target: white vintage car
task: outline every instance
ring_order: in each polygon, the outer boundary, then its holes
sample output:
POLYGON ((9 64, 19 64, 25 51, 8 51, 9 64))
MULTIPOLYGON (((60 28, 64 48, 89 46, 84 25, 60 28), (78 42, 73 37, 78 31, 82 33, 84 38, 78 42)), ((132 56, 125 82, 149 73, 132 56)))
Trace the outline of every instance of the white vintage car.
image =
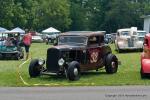
POLYGON ((37 43, 42 43, 43 41, 42 37, 39 35, 34 35, 36 36, 32 36, 32 42, 37 43))
POLYGON ((115 47, 118 52, 121 52, 123 50, 131 50, 135 49, 133 50, 137 49, 141 50, 143 49, 143 45, 144 37, 146 33, 146 31, 138 30, 136 29, 138 28, 132 27, 130 28, 122 29, 118 29, 117 32, 117 36, 115 42, 115 47))

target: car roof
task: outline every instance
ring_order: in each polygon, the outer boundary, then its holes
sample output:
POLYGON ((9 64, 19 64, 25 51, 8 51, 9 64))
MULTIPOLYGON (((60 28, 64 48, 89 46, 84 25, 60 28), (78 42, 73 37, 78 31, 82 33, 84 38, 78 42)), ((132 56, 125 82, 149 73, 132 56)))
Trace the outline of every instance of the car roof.
POLYGON ((130 28, 126 28, 124 29, 118 29, 117 32, 128 31, 132 30, 130 28))
MULTIPOLYGON (((119 32, 126 31, 131 31, 131 28, 126 28, 124 29, 120 29, 116 30, 119 32)), ((141 30, 137 30, 137 32, 145 32, 147 31, 141 30)))
POLYGON ((100 35, 104 35, 105 33, 105 31, 70 31, 68 32, 62 33, 58 36, 66 36, 70 35, 73 36, 71 35, 78 36, 91 36, 100 35))

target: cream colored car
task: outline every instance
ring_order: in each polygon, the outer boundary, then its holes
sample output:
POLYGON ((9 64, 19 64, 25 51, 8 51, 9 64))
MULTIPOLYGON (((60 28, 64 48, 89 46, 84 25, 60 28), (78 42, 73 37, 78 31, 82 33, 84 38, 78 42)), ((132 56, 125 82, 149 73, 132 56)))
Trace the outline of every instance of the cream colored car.
POLYGON ((118 29, 117 32, 117 36, 115 42, 115 46, 117 51, 120 52, 123 50, 131 50, 135 49, 133 50, 137 49, 142 50, 143 46, 144 37, 146 33, 146 32, 141 30, 141 31, 134 27, 131 28, 122 29, 118 29))

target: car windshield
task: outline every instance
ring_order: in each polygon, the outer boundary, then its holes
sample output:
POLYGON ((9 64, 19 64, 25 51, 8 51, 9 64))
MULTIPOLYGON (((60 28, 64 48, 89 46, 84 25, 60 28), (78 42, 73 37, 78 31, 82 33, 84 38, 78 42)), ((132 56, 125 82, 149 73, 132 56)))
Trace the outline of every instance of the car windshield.
POLYGON ((138 36, 145 36, 146 32, 137 32, 138 34, 138 36))
POLYGON ((58 39, 58 45, 65 45, 63 44, 68 45, 86 45, 87 43, 87 37, 81 36, 60 36, 58 39))
POLYGON ((129 36, 129 31, 122 31, 121 34, 123 36, 129 36))

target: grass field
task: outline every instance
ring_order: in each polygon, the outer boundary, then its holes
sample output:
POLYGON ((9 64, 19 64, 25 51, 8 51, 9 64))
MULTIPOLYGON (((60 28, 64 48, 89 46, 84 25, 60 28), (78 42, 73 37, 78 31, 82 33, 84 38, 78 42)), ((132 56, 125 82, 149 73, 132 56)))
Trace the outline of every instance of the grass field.
MULTIPOLYGON (((39 85, 44 86, 91 86, 114 85, 150 85, 150 79, 141 79, 140 76, 140 52, 120 53, 120 54, 115 51, 113 45, 111 45, 111 47, 113 51, 113 53, 117 55, 118 59, 121 61, 121 65, 120 65, 117 73, 112 75, 109 75, 105 73, 105 70, 99 70, 97 73, 96 71, 84 73, 81 76, 80 80, 76 81, 68 81, 65 77, 49 76, 43 76, 36 78, 30 78, 28 74, 28 68, 29 62, 28 62, 19 69, 19 71, 24 81, 28 83, 28 86, 35 86, 39 85)), ((15 61, 10 60, 6 61, 0 61, 0 86, 26 86, 21 80, 17 72, 18 72, 18 66, 24 61, 15 61)), ((34 43, 31 47, 31 52, 32 58, 41 58, 41 57, 45 59, 46 57, 46 50, 51 46, 43 44, 39 43, 39 44, 34 43)))

